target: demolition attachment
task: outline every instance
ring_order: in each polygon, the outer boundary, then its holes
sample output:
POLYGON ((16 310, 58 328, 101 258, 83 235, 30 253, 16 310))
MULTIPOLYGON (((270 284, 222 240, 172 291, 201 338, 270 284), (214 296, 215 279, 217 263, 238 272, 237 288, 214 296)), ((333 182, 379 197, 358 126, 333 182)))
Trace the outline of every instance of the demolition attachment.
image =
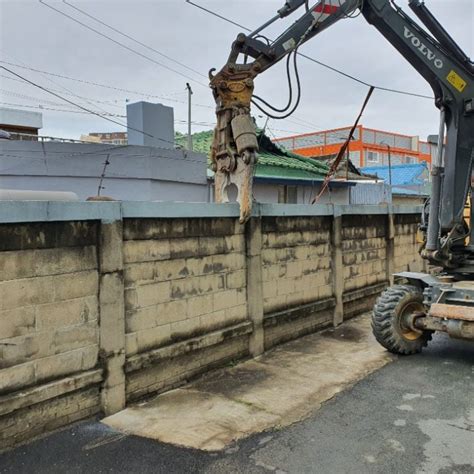
POLYGON ((216 110, 217 120, 211 152, 212 168, 215 173, 215 201, 222 203, 229 202, 229 189, 232 184, 237 188, 237 201, 240 205, 240 222, 245 223, 251 215, 252 201, 252 184, 258 149, 255 125, 250 115, 250 103, 253 91, 253 70, 248 69, 239 71, 239 66, 229 62, 219 73, 213 76, 212 69, 209 74, 211 86, 217 106, 216 110))

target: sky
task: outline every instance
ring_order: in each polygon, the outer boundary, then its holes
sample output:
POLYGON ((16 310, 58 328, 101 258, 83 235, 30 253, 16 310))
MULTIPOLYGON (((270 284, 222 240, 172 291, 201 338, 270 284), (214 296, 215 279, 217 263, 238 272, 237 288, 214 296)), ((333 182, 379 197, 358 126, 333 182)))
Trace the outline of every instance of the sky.
MULTIPOLYGON (((35 0, 0 0, 0 60, 11 64, 0 63, 20 75, 76 103, 123 123, 126 103, 142 100, 173 106, 176 131, 187 132, 187 81, 193 89, 192 110, 193 132, 211 129, 215 121, 214 103, 207 79, 209 68, 220 68, 225 64, 232 42, 241 29, 203 11, 182 0, 104 0, 100 1, 66 0, 73 5, 157 51, 152 51, 114 32, 61 1, 43 0, 48 4, 134 49, 138 54, 124 48, 63 16, 35 0), (80 82, 32 71, 28 67, 76 79, 80 82)), ((383 37, 361 17, 344 19, 300 47, 301 52, 372 84, 432 96, 430 86, 383 37)), ((303 93, 301 103, 294 115, 284 120, 270 120, 267 125, 270 134, 280 137, 346 126, 354 122, 367 92, 367 87, 302 58, 298 61, 303 93)), ((42 135, 78 139, 83 133, 126 130, 121 126, 87 113, 27 83, 5 71, 0 69, 0 105, 43 112, 42 135)), ((428 134, 437 133, 438 112, 431 100, 376 90, 361 121, 364 126, 427 138, 428 134)), ((474 0, 425 0, 428 6, 468 55, 474 58, 474 0)), ((208 9, 253 29, 270 19, 283 4, 283 0, 192 0, 208 9)), ((285 106, 288 92, 284 64, 277 64, 257 78, 254 92, 276 106, 285 106)), ((265 30, 267 36, 277 36, 298 17, 297 13, 265 30)), ((254 110, 258 125, 263 126, 266 117, 254 110)), ((397 0, 409 14, 408 0, 397 0)))

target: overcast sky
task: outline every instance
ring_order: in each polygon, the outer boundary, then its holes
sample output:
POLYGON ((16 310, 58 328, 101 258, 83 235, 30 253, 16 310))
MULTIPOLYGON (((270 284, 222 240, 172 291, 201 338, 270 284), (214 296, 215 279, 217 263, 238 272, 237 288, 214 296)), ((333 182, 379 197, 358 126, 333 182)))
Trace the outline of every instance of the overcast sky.
MULTIPOLYGON (((187 113, 185 83, 189 80, 193 88, 193 121, 201 123, 193 125, 194 132, 209 129, 214 121, 213 101, 206 79, 118 35, 59 1, 44 0, 53 6, 165 65, 190 77, 193 81, 124 49, 34 0, 0 0, 0 60, 126 90, 127 92, 49 76, 12 66, 6 66, 29 79, 89 108, 124 116, 126 101, 146 100, 159 102, 175 107, 176 130, 185 132, 187 113), (162 97, 147 97, 139 93, 162 97)), ((180 0, 79 1, 71 0, 72 4, 170 57, 205 75, 211 67, 220 68, 225 63, 231 44, 239 29, 180 0)), ((382 36, 361 17, 342 21, 305 44, 300 51, 375 85, 431 95, 429 86, 382 36)), ((366 87, 301 58, 299 66, 302 83, 302 102, 294 116, 282 121, 270 121, 269 128, 275 135, 282 136, 350 125, 355 118, 367 91, 366 87)), ((436 132, 438 115, 432 101, 380 91, 376 91, 361 121, 365 126, 425 137, 436 132)), ((474 0, 425 0, 427 4, 469 56, 474 57, 474 0)), ((284 0, 195 0, 196 3, 252 28, 266 22, 282 5, 284 0)), ((124 128, 88 114, 44 110, 42 135, 77 138, 82 134, 94 131, 118 131, 124 128)), ((73 110, 74 108, 32 86, 10 78, 8 72, 0 71, 0 105, 16 104, 73 110)), ((256 93, 279 106, 286 104, 287 84, 283 67, 280 63, 257 78, 256 93)), ((268 30, 268 35, 273 36, 282 31, 288 23, 283 21, 268 30)), ((399 4, 409 11, 406 0, 398 0, 399 4)), ((256 111, 258 124, 263 125, 264 119, 256 111)))

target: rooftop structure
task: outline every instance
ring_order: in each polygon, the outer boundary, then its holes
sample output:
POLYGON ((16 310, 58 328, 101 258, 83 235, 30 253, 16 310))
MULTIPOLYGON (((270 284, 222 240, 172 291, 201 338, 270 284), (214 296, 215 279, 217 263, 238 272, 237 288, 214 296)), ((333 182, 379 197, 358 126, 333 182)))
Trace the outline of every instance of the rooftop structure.
POLYGON ((128 144, 132 145, 147 146, 151 146, 170 149, 174 149, 174 111, 172 107, 162 105, 148 102, 141 101, 127 104, 127 112, 128 144))
POLYGON ((429 172, 427 164, 423 162, 414 164, 396 165, 391 167, 385 166, 373 166, 360 169, 364 174, 375 176, 387 183, 391 183, 391 187, 393 195, 420 196, 426 197, 429 194, 430 184, 428 180, 429 172))
MULTIPOLYGON (((295 179, 314 180, 323 180, 327 174, 329 169, 328 165, 291 152, 275 144, 265 135, 260 134, 258 139, 260 148, 258 155, 258 160, 255 178, 295 179)), ((209 154, 213 138, 213 131, 210 130, 193 134, 193 147, 194 151, 202 153, 209 154)), ((178 135, 176 140, 177 144, 185 144, 186 137, 183 135, 178 135)))
POLYGON ((30 135, 38 135, 38 130, 43 128, 42 113, 10 108, 0 107, 0 129, 1 129, 10 133, 18 133, 30 135))
POLYGON ((385 166, 371 166, 362 168, 362 171, 366 174, 375 175, 379 178, 387 182, 391 180, 391 184, 395 186, 417 186, 425 184, 428 179, 428 168, 426 163, 416 163, 418 164, 396 165, 391 167, 385 166))
MULTIPOLYGON (((390 152, 392 165, 407 164, 426 162, 429 166, 436 151, 436 144, 419 140, 419 136, 412 136, 368 128, 360 124, 354 132, 354 136, 349 146, 350 158, 356 167, 388 165, 390 152)), ((310 133, 282 138, 275 140, 279 145, 298 154, 315 158, 336 153, 347 138, 352 127, 348 126, 341 128, 310 133)))
POLYGON ((120 200, 151 201, 159 200, 167 201, 207 202, 208 198, 208 185, 206 173, 206 157, 201 154, 161 148, 128 145, 122 146, 89 143, 64 143, 52 141, 21 141, 14 139, 0 141, 0 188, 12 190, 53 191, 67 191, 76 193, 81 201, 98 194, 120 200))
POLYGON ((125 145, 128 143, 127 132, 92 132, 87 135, 82 135, 81 138, 82 141, 87 141, 93 143, 99 143, 115 145, 125 145))
MULTIPOLYGON (((257 165, 255 170, 253 191, 255 199, 259 202, 289 204, 309 204, 318 193, 330 167, 325 163, 314 160, 291 152, 274 143, 264 134, 259 131, 258 138, 259 148, 257 165)), ((349 188, 355 187, 355 183, 338 177, 330 182, 329 189, 320 199, 321 204, 329 202, 340 204, 349 204, 351 201, 349 188)), ((209 156, 213 137, 213 130, 209 130, 193 134, 193 146, 194 150, 209 156)), ((187 136, 177 133, 176 145, 185 145, 187 136)), ((214 173, 209 170, 209 177, 212 181, 214 173)))

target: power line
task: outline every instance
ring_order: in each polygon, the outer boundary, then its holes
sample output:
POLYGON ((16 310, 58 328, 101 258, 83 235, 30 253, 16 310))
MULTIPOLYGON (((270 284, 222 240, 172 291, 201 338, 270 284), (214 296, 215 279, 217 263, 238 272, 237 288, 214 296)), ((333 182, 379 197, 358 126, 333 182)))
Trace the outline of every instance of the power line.
MULTIPOLYGON (((273 139, 277 141, 278 140, 274 133, 273 132, 270 127, 267 127, 267 129, 270 134, 273 138, 273 139)), ((281 146, 280 144, 279 146, 281 146)))
MULTIPOLYGON (((101 146, 106 146, 98 150, 67 153, 63 151, 56 151, 49 149, 47 154, 54 154, 61 155, 65 157, 70 157, 90 155, 100 155, 110 151, 115 151, 128 148, 131 145, 107 145, 96 143, 88 143, 94 147, 101 146)), ((151 156, 151 153, 147 154, 140 153, 136 154, 125 153, 123 154, 115 154, 115 156, 127 156, 133 158, 151 156)), ((25 158, 25 155, 15 155, 0 153, 0 156, 5 156, 17 158, 25 158)), ((29 153, 40 153, 44 156, 44 149, 38 150, 30 150, 29 153)), ((36 158, 32 157, 28 160, 33 161, 44 162, 44 158, 36 158)), ((174 158, 171 156, 162 156, 162 158, 172 160, 179 160, 179 158, 174 158)), ((186 162, 192 162, 201 163, 200 161, 186 158, 186 162)), ((13 152, 18 151, 15 149, 6 149, 2 148, 2 151, 13 152)), ((179 144, 175 144, 178 149, 182 148, 179 144)), ((37 137, 41 139, 41 136, 37 137)), ((3 168, 2 171, 6 171, 3 168)))
MULTIPOLYGON (((84 84, 136 95, 158 99, 172 102, 185 104, 187 102, 163 96, 118 87, 105 84, 72 77, 39 69, 24 65, 0 60, 0 63, 39 73, 48 75, 84 84)), ((300 117, 293 115, 291 119, 289 118, 283 120, 305 128, 312 130, 316 128, 323 130, 324 128, 314 124, 300 117)), ((101 103, 108 104, 109 102, 86 97, 72 93, 69 94, 82 99, 101 103)), ((199 107, 206 108, 214 110, 215 107, 208 105, 195 103, 192 105, 199 107)), ((0 74, 0 76, 10 80, 20 82, 24 84, 24 81, 19 79, 0 74)), ((291 133, 300 133, 295 131, 279 130, 291 133)), ((110 103, 110 105, 117 107, 121 107, 118 105, 110 103)), ((52 89, 48 89, 55 92, 59 92, 58 90, 52 89)), ((209 126, 213 126, 216 124, 209 124, 209 126)))
POLYGON ((187 69, 196 74, 206 79, 207 79, 207 76, 198 71, 175 59, 144 43, 131 36, 112 26, 99 19, 76 6, 69 3, 65 0, 62 0, 65 4, 86 16, 92 19, 102 25, 123 36, 140 45, 145 48, 154 52, 159 55, 180 66, 187 69))
MULTIPOLYGON (((20 104, 12 103, 1 101, 0 104, 7 106, 13 107, 32 108, 43 110, 63 112, 67 113, 82 114, 90 114, 90 112, 82 111, 67 109, 62 109, 51 107, 47 105, 34 105, 20 104)), ((119 118, 123 118, 126 116, 115 114, 107 113, 103 113, 102 116, 110 116, 119 118)))
MULTIPOLYGON (((10 91, 5 89, 0 89, 0 91, 8 95, 12 95, 16 97, 23 98, 29 100, 48 103, 52 105, 62 105, 57 102, 50 101, 42 98, 34 97, 19 93, 14 91, 10 91)), ((71 95, 78 98, 85 100, 86 102, 91 101, 96 103, 100 103, 109 105, 118 108, 123 109, 123 105, 119 105, 115 102, 107 101, 102 101, 97 99, 84 97, 76 94, 68 93, 64 93, 64 95, 71 95)), ((4 77, 9 79, 13 79, 24 84, 24 81, 23 81, 0 74, 0 77, 4 77)), ((62 92, 54 89, 49 89, 50 91, 57 92, 62 92)), ((109 112, 105 111, 107 115, 109 112)))
POLYGON ((229 23, 234 25, 235 26, 242 28, 247 31, 251 32, 252 30, 232 20, 206 8, 193 2, 189 0, 186 0, 186 3, 188 3, 196 7, 229 23))
MULTIPOLYGON (((76 82, 99 87, 133 94, 144 97, 156 98, 159 99, 172 102, 185 104, 187 102, 176 99, 169 98, 165 96, 155 95, 143 92, 127 89, 117 87, 91 81, 71 77, 39 69, 0 60, 0 63, 52 76, 76 82)), ((289 118, 283 120, 308 129, 313 130, 316 128, 324 130, 324 127, 322 127, 306 120, 298 116, 293 115, 291 119, 289 118)), ((215 110, 215 107, 208 105, 193 103, 194 106, 215 110)), ((0 76, 13 81, 24 83, 22 80, 4 75, 0 74, 0 76)), ((100 101, 96 99, 90 98, 88 99, 100 103, 108 104, 110 102, 104 101, 100 101)), ((296 131, 280 130, 290 133, 300 133, 296 131)), ((75 94, 70 94, 80 98, 86 99, 85 97, 75 94)), ((119 107, 121 106, 110 103, 113 106, 119 107)), ((58 90, 50 89, 51 91, 59 92, 58 90)), ((216 124, 209 124, 213 127, 216 124)))
MULTIPOLYGON (((73 91, 62 85, 50 78, 45 76, 46 75, 42 74, 46 80, 66 91, 73 96, 78 97, 73 91)), ((98 109, 103 112, 108 113, 109 113, 109 111, 98 105, 92 103, 86 99, 83 98, 84 101, 90 105, 97 108, 98 109)), ((11 55, 2 51, 6 56, 11 58, 14 59, 11 55)))
MULTIPOLYGON (((302 53, 297 52, 297 54, 306 59, 341 75, 352 80, 368 87, 374 87, 374 88, 382 91, 395 93, 405 95, 433 100, 434 98, 431 96, 395 89, 380 86, 376 86, 345 72, 302 53)), ((189 0, 186 0, 187 3, 223 20, 229 23, 239 27, 247 31, 251 32, 251 29, 215 12, 189 0)))
MULTIPOLYGON (((1 101, 0 100, 0 104, 13 107, 32 108, 36 109, 61 112, 67 113, 82 114, 90 114, 90 112, 82 111, 67 109, 62 109, 51 107, 47 105, 37 104, 39 105, 27 104, 20 104, 1 101)), ((208 122, 192 121, 191 123, 194 125, 204 127, 213 127, 215 124, 208 122)), ((105 113, 102 115, 120 118, 126 118, 126 115, 115 114, 109 113, 105 113)), ((187 120, 177 119, 173 123, 186 124, 189 122, 187 120)), ((51 102, 54 105, 62 106, 59 103, 51 102)))
MULTIPOLYGON (((215 12, 195 3, 190 0, 186 0, 186 2, 204 11, 225 21, 233 25, 243 29, 251 33, 251 29, 229 19, 215 12)), ((304 126, 311 129, 318 128, 322 130, 325 128, 313 124, 293 114, 292 119, 288 118, 283 119, 300 126, 304 126), (295 119, 301 122, 304 122, 310 125, 303 125, 295 121, 295 119)), ((297 52, 298 55, 302 53, 297 52)))
MULTIPOLYGON (((99 154, 104 153, 111 150, 117 150, 122 148, 126 148, 130 145, 126 144, 127 145, 108 145, 104 148, 100 150, 69 153, 65 153, 61 151, 48 150, 48 153, 54 154, 62 154, 68 157, 72 156, 91 155, 99 154)), ((36 151, 34 150, 30 150, 29 153, 40 153, 44 154, 44 150, 40 150, 36 151)), ((2 151, 7 151, 14 152, 19 150, 13 149, 6 149, 2 148, 2 151)), ((25 155, 9 155, 8 156, 21 158, 25 155)), ((88 143, 91 145, 99 146, 104 144, 96 143, 88 143)), ((36 158, 32 158, 32 160, 36 160, 36 158)), ((38 138, 42 138, 39 135, 38 138)))
POLYGON ((311 57, 302 53, 297 53, 302 57, 308 60, 335 72, 343 76, 352 80, 368 87, 373 87, 378 90, 404 95, 420 98, 434 100, 434 97, 426 95, 395 89, 379 86, 372 85, 372 84, 358 78, 327 64, 326 64, 311 57))
MULTIPOLYGON (((4 89, 0 89, 0 93, 13 96, 19 98, 32 101, 36 101, 37 103, 42 105, 42 103, 49 105, 58 106, 62 106, 62 104, 57 102, 48 100, 43 98, 34 97, 24 94, 4 89)), ((122 109, 123 107, 119 105, 103 101, 96 100, 97 103, 101 103, 105 104, 122 109)), ((65 93, 65 95, 72 95, 79 98, 84 99, 86 102, 91 103, 88 101, 93 101, 96 99, 88 99, 84 97, 71 94, 65 93)), ((105 115, 116 115, 109 112, 104 110, 105 115)), ((49 89, 55 92, 61 92, 57 90, 49 89)))
MULTIPOLYGON (((51 155, 59 155, 67 157, 90 155, 99 155, 131 147, 134 145, 125 144, 127 145, 110 145, 100 150, 87 151, 70 153, 48 149, 47 153, 51 155)), ((182 162, 181 158, 176 157, 169 155, 160 155, 154 154, 150 151, 149 153, 114 153, 114 157, 125 156, 132 158, 138 158, 154 156, 159 156, 160 159, 164 159, 172 161, 178 161, 182 162)), ((0 156, 7 156, 17 158, 22 158, 34 161, 44 161, 44 156, 41 158, 37 158, 33 156, 29 157, 17 154, 13 155, 4 153, 5 152, 18 152, 18 149, 7 149, 1 148, 0 156)), ((202 164, 203 160, 198 160, 187 157, 186 159, 186 163, 197 163, 202 164)), ((32 149, 27 152, 31 154, 35 153, 44 155, 45 151, 41 149, 37 150, 32 149)), ((100 146, 104 144, 96 143, 83 143, 83 145, 100 146)), ((188 151, 182 149, 178 151, 186 152, 188 151)))
MULTIPOLYGON (((272 129, 273 131, 289 133, 293 134, 297 134, 301 132, 299 132, 294 130, 290 130, 277 128, 272 127, 272 129)), ((268 125, 267 128, 268 129, 269 129, 268 125)))
POLYGON ((201 86, 208 88, 208 85, 200 82, 193 78, 154 59, 148 56, 105 34, 81 21, 54 7, 44 2, 44 0, 39 0, 40 4, 44 5, 52 10, 82 26, 91 31, 101 36, 135 54, 153 63, 185 78, 201 86))
POLYGON ((326 128, 313 124, 313 123, 301 118, 301 117, 292 115, 292 119, 283 119, 289 121, 297 125, 305 127, 309 129, 314 130, 314 128, 317 128, 321 130, 323 130, 326 128))
MULTIPOLYGON (((99 87, 142 96, 159 99, 172 102, 185 104, 187 102, 176 99, 169 98, 165 96, 155 95, 149 93, 126 89, 96 82, 76 78, 52 72, 0 60, 0 63, 48 75, 76 82, 99 87)), ((312 130, 316 128, 323 130, 324 128, 306 120, 298 116, 293 115, 291 119, 288 118, 283 120, 312 130)), ((194 106, 211 109, 215 110, 215 107, 208 105, 193 103, 194 106)), ((0 75, 2 77, 12 80, 24 83, 24 81, 4 75, 0 75)), ((80 98, 84 98, 82 95, 70 94, 80 98)), ((55 91, 53 88, 49 90, 55 91)), ((93 101, 97 99, 89 99, 93 101)), ((290 132, 291 133, 298 133, 296 132, 290 132)), ((105 100, 103 103, 107 103, 105 100)))
MULTIPOLYGON (((325 128, 318 125, 316 125, 311 122, 307 121, 303 119, 298 116, 292 115, 292 118, 286 118, 279 121, 285 122, 289 122, 295 125, 309 129, 313 131, 316 128, 321 130, 325 130, 327 127, 325 128)), ((256 115, 261 118, 264 116, 260 115, 256 115)), ((296 133, 300 133, 298 132, 293 132, 296 133)))
POLYGON ((118 125, 127 129, 135 131, 152 138, 175 145, 175 143, 161 138, 156 137, 142 130, 137 129, 129 126, 118 121, 114 120, 99 113, 82 106, 54 92, 50 91, 42 86, 37 84, 32 81, 9 69, 4 66, 0 66, 1 68, 15 76, 36 87, 68 103, 89 113, 97 116, 105 120, 118 125))
MULTIPOLYGON (((0 89, 0 92, 3 92, 4 94, 11 95, 32 100, 47 102, 53 105, 58 105, 58 103, 56 102, 46 100, 46 99, 28 96, 17 92, 4 89, 0 89)), ((97 99, 89 98, 75 94, 63 92, 64 95, 71 95, 78 98, 82 99, 87 102, 88 101, 92 101, 96 103, 104 104, 118 108, 123 108, 123 106, 111 101, 104 101, 97 99)), ((9 79, 13 79, 24 84, 24 82, 18 79, 13 78, 0 74, 0 77, 4 77, 9 79)), ((50 88, 52 89, 48 89, 55 92, 62 92, 59 90, 50 88)))
MULTIPOLYGON (((122 91, 128 92, 140 95, 167 100, 172 102, 185 103, 185 101, 181 101, 174 99, 170 99, 154 95, 148 95, 145 93, 110 86, 103 84, 86 81, 45 71, 0 60, 0 63, 6 64, 25 69, 46 74, 60 77, 71 81, 84 82, 91 85, 122 91)), ((283 120, 311 130, 315 128, 324 130, 324 128, 294 115, 291 120, 288 118, 283 120)), ((71 95, 75 97, 120 108, 121 106, 110 101, 104 101, 71 93, 64 93, 67 95, 71 95)), ((216 123, 204 122, 193 122, 192 123, 199 126, 205 126, 214 127, 216 123)), ((1 77, 24 84, 23 80, 0 74, 1 77)), ((28 96, 28 99, 33 100, 43 101, 53 105, 60 105, 56 102, 52 102, 41 99, 28 96)), ((297 131, 273 128, 273 130, 289 133, 301 133, 297 131)), ((30 106, 33 108, 42 108, 45 110, 55 111, 55 109, 42 106, 30 106)), ((24 107, 31 107, 25 105, 8 103, 4 102, 5 105, 24 107)), ((215 107, 201 104, 193 104, 193 105, 211 109, 215 107)), ((120 117, 126 117, 114 114, 105 111, 105 115, 120 117)), ((8 91, 4 92, 14 95, 25 97, 27 96, 8 91)), ((54 92, 61 92, 56 89, 48 89, 54 92)), ((71 111, 73 113, 86 113, 86 112, 71 111)), ((69 112, 69 110, 56 110, 63 112, 69 112)), ((184 121, 179 123, 186 123, 184 121)))
POLYGON ((38 101, 39 104, 42 100, 46 105, 51 105, 56 106, 61 105, 63 105, 57 102, 45 99, 41 99, 20 93, 3 89, 0 89, 0 97, 4 95, 7 95, 26 100, 34 101, 38 101))
MULTIPOLYGON (((20 159, 27 159, 29 163, 37 162, 42 164, 45 161, 44 156, 42 158, 30 157, 25 157, 25 155, 16 155, 3 153, 3 148, 0 153, 0 157, 6 157, 20 159)), ((106 150, 95 151, 91 152, 80 152, 72 154, 65 154, 62 152, 53 152, 48 149, 47 154, 56 153, 68 157, 82 155, 100 155, 105 154, 106 150)), ((123 156, 130 158, 146 158, 152 156, 149 154, 132 154, 127 153, 123 154, 114 154, 112 158, 117 158, 123 156)), ((1 170, 3 174, 22 167, 26 164, 19 163, 14 166, 7 168, 1 170)), ((167 160, 183 162, 184 160, 180 158, 173 158, 169 156, 161 155, 158 157, 163 160, 167 160)), ((196 160, 186 157, 186 163, 196 163, 201 165, 206 163, 200 160, 196 160)), ((109 148, 109 151, 123 147, 127 147, 129 145, 114 145, 109 148)), ((116 172, 113 177, 128 177, 122 174, 118 176, 116 172)), ((83 143, 83 145, 99 145, 94 143, 83 143)), ((42 155, 44 155, 44 151, 41 151, 42 155)), ((28 152, 32 154, 32 151, 28 152)))
MULTIPOLYGON (((121 92, 129 93, 144 97, 156 98, 159 99, 172 102, 185 104, 187 102, 159 95, 155 95, 147 93, 108 85, 100 83, 71 77, 27 66, 0 60, 0 63, 48 75, 76 82, 103 88, 114 90, 121 92)), ((283 120, 311 130, 315 128, 323 130, 324 128, 306 120, 298 116, 293 115, 291 119, 288 118, 283 120)), ((96 99, 90 98, 75 94, 69 93, 72 95, 79 98, 86 99, 99 103, 109 104, 116 107, 120 107, 119 105, 113 104, 107 101, 101 101, 96 99)), ((194 106, 211 109, 215 110, 215 107, 208 105, 193 103, 194 106)), ((13 81, 24 83, 22 80, 4 75, 0 74, 0 76, 13 81)), ((300 133, 295 131, 286 131, 289 133, 300 133)), ((58 90, 52 89, 48 89, 52 91, 59 92, 58 90)), ((216 124, 212 124, 209 126, 213 126, 216 124)))
MULTIPOLYGON (((0 60, 0 63, 28 70, 42 74, 44 74, 76 82, 94 86, 118 91, 136 95, 143 97, 156 98, 154 99, 166 100, 172 102, 181 103, 185 104, 187 102, 161 95, 156 95, 148 93, 127 89, 109 85, 68 76, 31 67, 24 66, 14 63, 0 60)), ((193 104, 195 106, 213 109, 216 108, 210 105, 198 104, 193 104)), ((12 80, 19 80, 12 78, 8 78, 12 80)), ((2 77, 8 77, 7 75, 2 77)))
MULTIPOLYGON (((63 94, 72 96, 82 100, 90 105, 96 106, 100 110, 107 115, 113 115, 108 111, 96 104, 105 104, 109 105, 113 107, 120 107, 119 105, 109 102, 96 99, 92 99, 85 97, 76 94, 66 87, 46 77, 44 78, 62 89, 63 89, 67 92, 65 92, 55 89, 48 89, 55 92, 60 92, 63 94)), ((53 105, 61 105, 56 102, 54 102, 41 98, 33 97, 22 94, 4 89, 3 90, 3 94, 13 95, 17 97, 24 98, 30 100, 34 100, 46 102, 53 105)), ((15 78, 7 76, 4 74, 0 74, 0 77, 25 84, 25 82, 20 79, 15 78)), ((16 67, 22 67, 21 65, 16 67)), ((26 67, 23 68, 27 69, 26 67)))
MULTIPOLYGON (((0 89, 0 92, 5 92, 29 100, 36 100, 40 101, 42 100, 48 105, 44 105, 38 102, 38 105, 28 104, 20 104, 1 101, 0 104, 13 107, 32 108, 43 110, 80 114, 89 114, 89 112, 66 109, 62 109, 50 107, 48 104, 52 105, 61 106, 60 103, 32 97, 21 94, 17 94, 13 92, 0 89)), ((200 121, 190 121, 194 125, 204 127, 214 127, 215 123, 200 121)), ((299 133, 299 131, 276 128, 272 127, 272 130, 287 133, 299 133)), ((103 115, 121 118, 126 118, 126 115, 108 113, 104 113, 103 115)), ((183 119, 177 119, 173 122, 181 124, 186 124, 189 122, 183 119)))

